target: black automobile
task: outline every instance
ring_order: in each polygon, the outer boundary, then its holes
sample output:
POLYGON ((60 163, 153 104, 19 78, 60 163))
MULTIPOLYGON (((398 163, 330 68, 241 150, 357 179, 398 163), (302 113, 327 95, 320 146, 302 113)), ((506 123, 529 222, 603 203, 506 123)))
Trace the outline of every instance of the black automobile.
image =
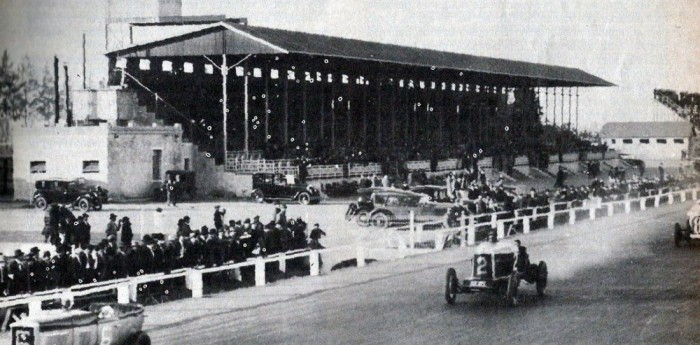
POLYGON ((89 186, 79 179, 70 181, 60 180, 42 180, 36 181, 35 186, 36 189, 33 195, 32 201, 35 207, 41 209, 46 209, 51 203, 67 204, 84 212, 91 210, 101 210, 103 203, 108 199, 108 191, 98 186, 89 186))
POLYGON ((295 201, 305 205, 310 204, 315 204, 321 202, 321 196, 319 191, 310 185, 300 183, 297 179, 290 175, 286 176, 281 174, 267 173, 257 173, 253 175, 253 190, 251 194, 251 198, 256 201, 261 203, 267 201, 275 200, 288 201, 295 201))

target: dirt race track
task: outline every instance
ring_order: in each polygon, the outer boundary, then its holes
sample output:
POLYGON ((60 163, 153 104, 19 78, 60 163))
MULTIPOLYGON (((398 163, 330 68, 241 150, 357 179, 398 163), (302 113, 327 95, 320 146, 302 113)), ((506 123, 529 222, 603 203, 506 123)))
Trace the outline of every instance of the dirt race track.
POLYGON ((251 288, 148 307, 145 327, 155 344, 581 344, 681 344, 700 343, 700 302, 699 298, 700 248, 674 248, 671 239, 672 222, 681 221, 690 203, 681 203, 641 212, 637 212, 539 231, 520 237, 528 248, 531 261, 545 260, 549 267, 550 279, 545 298, 538 298, 533 286, 521 283, 520 305, 511 308, 493 295, 459 295, 454 306, 446 305, 443 295, 445 270, 454 266, 460 278, 468 274, 472 250, 456 248, 397 261, 374 263, 364 268, 350 268, 317 277, 296 278, 271 284, 262 288, 251 288))

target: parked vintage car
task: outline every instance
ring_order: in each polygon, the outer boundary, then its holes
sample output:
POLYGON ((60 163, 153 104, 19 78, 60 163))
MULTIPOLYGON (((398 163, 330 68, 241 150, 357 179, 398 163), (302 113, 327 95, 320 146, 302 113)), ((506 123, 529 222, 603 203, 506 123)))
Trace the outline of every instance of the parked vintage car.
POLYGON ((675 223, 674 230, 674 243, 676 247, 679 247, 684 240, 689 246, 700 239, 700 202, 696 202, 688 211, 687 214, 686 226, 682 227, 680 223, 675 223))
POLYGON ((517 270, 516 263, 519 253, 519 247, 509 240, 499 242, 486 242, 479 245, 475 250, 472 267, 470 269, 472 276, 460 282, 454 268, 449 268, 446 275, 445 292, 445 298, 448 304, 454 304, 456 300, 456 295, 463 293, 489 292, 501 295, 510 306, 517 304, 517 295, 520 282, 524 281, 530 284, 535 284, 538 295, 542 296, 547 285, 548 273, 547 264, 541 260, 538 265, 529 264, 529 259, 521 265, 521 270, 517 270))
POLYGON ((108 198, 108 191, 98 186, 90 186, 81 179, 71 180, 65 180, 56 179, 52 180, 38 180, 35 184, 35 191, 33 195, 32 202, 36 208, 45 209, 52 203, 65 204, 70 204, 73 208, 77 208, 86 213, 89 209, 101 210, 103 204, 108 198))
POLYGON ((146 333, 142 331, 144 319, 144 307, 138 304, 95 303, 90 305, 88 310, 48 310, 37 315, 23 318, 11 324, 12 345, 51 345, 55 344, 68 345, 150 345, 150 339, 146 333))
POLYGON ((298 182, 300 181, 292 175, 286 175, 270 173, 257 173, 252 175, 253 181, 253 190, 250 197, 257 202, 263 202, 275 200, 286 201, 295 201, 305 205, 319 203, 321 200, 320 192, 312 186, 298 182))
POLYGON ((362 226, 373 226, 381 228, 405 224, 409 221, 411 211, 413 211, 415 218, 419 220, 435 220, 442 219, 444 227, 453 227, 458 225, 460 217, 465 211, 464 207, 449 203, 443 203, 431 201, 430 196, 402 189, 373 187, 358 190, 359 198, 357 203, 350 204, 345 217, 349 221, 355 221, 362 226))

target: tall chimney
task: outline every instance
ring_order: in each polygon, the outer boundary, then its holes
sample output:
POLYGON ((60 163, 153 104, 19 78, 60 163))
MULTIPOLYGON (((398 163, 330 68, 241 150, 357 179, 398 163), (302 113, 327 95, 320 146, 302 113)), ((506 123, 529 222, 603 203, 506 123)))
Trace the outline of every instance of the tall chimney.
POLYGON ((60 111, 59 109, 60 105, 59 80, 59 65, 58 67, 59 61, 56 55, 54 58, 54 94, 55 100, 54 98, 55 114, 55 125, 59 122, 60 115, 60 111))

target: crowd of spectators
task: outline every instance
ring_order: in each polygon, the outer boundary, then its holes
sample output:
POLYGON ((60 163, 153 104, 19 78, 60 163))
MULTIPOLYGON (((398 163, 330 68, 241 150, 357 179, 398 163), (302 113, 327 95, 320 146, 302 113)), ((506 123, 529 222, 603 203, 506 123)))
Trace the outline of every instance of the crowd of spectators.
POLYGON ((128 216, 117 221, 117 216, 112 214, 104 232, 105 237, 96 244, 90 243, 90 227, 87 214, 75 218, 71 211, 58 206, 50 208, 47 212, 46 228, 51 242, 55 247, 55 254, 48 251, 41 252, 36 246, 26 254, 17 249, 12 257, 0 255, 0 296, 9 296, 77 285, 160 272, 168 273, 175 269, 191 267, 212 267, 232 263, 243 262, 252 257, 271 255, 292 250, 323 249, 319 239, 326 234, 316 223, 310 231, 302 218, 288 219, 285 206, 276 204, 274 217, 270 222, 263 224, 257 215, 251 219, 224 221, 225 210, 216 205, 214 216, 214 226, 210 228, 205 225, 192 230, 189 215, 177 221, 177 230, 175 238, 169 239, 162 233, 145 234, 141 241, 133 241, 133 233, 128 216), (77 235, 79 231, 86 231, 87 238, 77 235), (60 217, 56 221, 53 216, 60 217))

